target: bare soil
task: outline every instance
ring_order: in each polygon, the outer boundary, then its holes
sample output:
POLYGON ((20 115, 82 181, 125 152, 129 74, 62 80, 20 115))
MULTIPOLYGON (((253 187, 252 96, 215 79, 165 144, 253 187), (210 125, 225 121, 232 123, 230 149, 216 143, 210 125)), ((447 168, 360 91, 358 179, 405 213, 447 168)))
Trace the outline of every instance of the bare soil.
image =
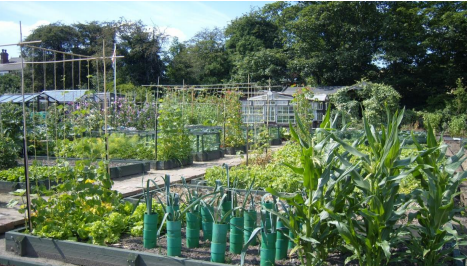
MULTIPOLYGON (((160 237, 157 243, 157 247, 153 249, 147 249, 143 247, 142 237, 133 237, 128 235, 124 235, 119 243, 111 245, 113 247, 122 248, 131 250, 140 251, 162 255, 167 255, 167 240, 165 235, 160 237)), ((197 248, 186 248, 185 228, 182 228, 182 246, 181 257, 204 261, 210 261, 210 246, 211 244, 209 240, 203 240, 203 232, 200 230, 200 246, 197 248)), ((245 257, 245 266, 260 265, 260 258, 259 254, 260 246, 250 246, 245 257)), ((228 236, 226 250, 226 263, 228 264, 239 265, 241 261, 241 256, 236 254, 231 254, 229 251, 229 238, 228 236)), ((295 255, 290 258, 278 261, 277 260, 275 265, 279 266, 284 265, 300 265, 300 262, 295 255)))

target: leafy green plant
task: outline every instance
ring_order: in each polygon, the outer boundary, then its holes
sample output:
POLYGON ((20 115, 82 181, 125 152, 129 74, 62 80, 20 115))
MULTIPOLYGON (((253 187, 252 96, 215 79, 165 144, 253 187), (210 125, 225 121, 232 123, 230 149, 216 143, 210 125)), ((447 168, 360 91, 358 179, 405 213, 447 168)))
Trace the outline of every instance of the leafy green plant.
POLYGON ((237 147, 245 145, 245 138, 243 137, 242 122, 242 117, 240 97, 240 93, 235 90, 230 90, 225 92, 224 97, 224 106, 225 132, 224 147, 237 147))
MULTIPOLYGON (((414 177, 420 182, 421 188, 413 191, 412 196, 419 206, 413 208, 416 211, 409 214, 409 223, 416 219, 420 225, 410 226, 411 230, 411 238, 408 244, 411 254, 410 258, 412 263, 422 264, 427 266, 443 264, 450 256, 455 246, 465 244, 461 241, 466 238, 458 235, 456 231, 452 229, 451 223, 454 219, 454 214, 461 210, 455 208, 455 199, 460 183, 466 180, 467 172, 455 172, 466 159, 464 150, 462 147, 457 154, 446 159, 447 144, 443 144, 442 138, 437 142, 434 132, 429 122, 427 128, 427 144, 426 148, 420 145, 414 135, 414 142, 420 154, 416 162, 420 167, 414 173, 414 177)), ((461 259, 464 257, 454 258, 461 259)))
POLYGON ((452 136, 464 136, 467 128, 466 123, 466 116, 464 115, 458 115, 453 117, 452 117, 449 123, 449 132, 450 132, 452 136))
POLYGON ((185 123, 183 117, 183 113, 181 108, 176 101, 177 98, 172 94, 168 93, 160 105, 158 121, 159 123, 159 132, 158 155, 157 159, 161 161, 165 161, 173 159, 180 160, 188 158, 192 154, 191 145, 187 129, 185 127, 185 123))
MULTIPOLYGON (((296 192, 301 186, 302 179, 301 175, 294 172, 294 171, 283 164, 284 162, 294 165, 301 165, 300 158, 300 147, 298 143, 294 141, 289 141, 282 148, 272 153, 270 162, 265 165, 250 164, 247 166, 243 164, 238 166, 230 167, 229 173, 232 180, 236 180, 236 188, 241 189, 247 189, 251 182, 250 177, 255 176, 255 183, 252 189, 256 189, 270 187, 282 192, 296 192)), ((205 179, 207 181, 208 185, 215 186, 215 181, 220 180, 224 186, 227 186, 227 179, 226 172, 221 166, 215 166, 206 170, 205 179)))
MULTIPOLYGON (((129 203, 122 203, 120 194, 111 190, 112 182, 108 175, 106 165, 101 161, 97 167, 89 161, 77 161, 74 168, 73 178, 66 180, 57 186, 57 193, 47 198, 39 197, 32 200, 32 208, 33 212, 31 218, 33 225, 33 229, 32 234, 43 237, 49 237, 59 239, 63 239, 87 241, 97 244, 112 243, 118 240, 120 234, 128 228, 129 224, 129 219, 124 218, 130 216, 134 207, 129 203)), ((22 207, 21 212, 26 211, 22 207)))
POLYGON ((0 139, 0 170, 8 169, 16 166, 17 164, 17 160, 19 152, 18 151, 18 147, 10 138, 6 137, 2 137, 2 139, 0 139))

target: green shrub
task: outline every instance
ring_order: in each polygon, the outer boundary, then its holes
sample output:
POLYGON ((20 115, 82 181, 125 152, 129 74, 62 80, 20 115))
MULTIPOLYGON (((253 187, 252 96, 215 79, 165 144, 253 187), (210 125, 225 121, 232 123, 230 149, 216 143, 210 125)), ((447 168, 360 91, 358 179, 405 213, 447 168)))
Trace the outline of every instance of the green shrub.
POLYGON ((11 168, 16 166, 17 164, 18 152, 17 147, 13 141, 9 138, 4 138, 0 139, 0 170, 11 168))
POLYGON ((451 118, 451 120, 449 123, 449 132, 450 132, 452 136, 464 136, 464 135, 466 128, 466 119, 465 115, 459 115, 451 118))
POLYGON ((430 123, 433 128, 436 132, 439 132, 441 129, 443 116, 441 112, 437 112, 433 113, 425 112, 423 115, 424 127, 426 127, 427 123, 430 123))

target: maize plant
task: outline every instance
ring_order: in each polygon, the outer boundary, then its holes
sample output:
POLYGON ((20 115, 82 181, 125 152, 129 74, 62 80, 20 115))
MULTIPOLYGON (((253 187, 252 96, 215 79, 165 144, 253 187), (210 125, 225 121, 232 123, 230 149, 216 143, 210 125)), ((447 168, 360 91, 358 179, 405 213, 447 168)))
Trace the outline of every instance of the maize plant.
POLYGON ((301 135, 297 133, 291 125, 290 128, 292 137, 301 144, 301 167, 288 166, 297 173, 303 175, 303 184, 304 190, 300 193, 285 195, 269 187, 267 191, 287 202, 290 207, 285 214, 272 210, 267 210, 277 215, 283 224, 294 236, 295 247, 290 253, 297 252, 303 265, 323 265, 328 257, 329 252, 334 251, 340 245, 340 238, 335 226, 331 223, 331 213, 342 213, 346 208, 346 200, 353 191, 354 187, 351 182, 350 173, 354 170, 355 166, 348 167, 339 162, 338 149, 339 143, 330 141, 330 134, 325 132, 333 130, 333 124, 330 120, 329 108, 325 118, 315 136, 307 136, 308 133, 298 117, 296 117, 301 135))
MULTIPOLYGON (((356 148, 357 145, 350 145, 332 135, 333 139, 344 147, 346 151, 357 157, 359 167, 351 173, 353 183, 358 189, 361 196, 349 202, 349 206, 344 213, 332 213, 335 220, 331 223, 335 224, 340 234, 346 243, 345 247, 354 254, 346 259, 346 263, 357 258, 360 265, 377 266, 389 263, 391 256, 391 248, 396 247, 401 240, 403 226, 396 226, 396 222, 402 218, 410 202, 409 197, 398 192, 400 180, 406 177, 420 166, 413 166, 416 156, 408 158, 400 158, 402 145, 398 136, 399 126, 403 117, 403 111, 392 116, 387 109, 387 127, 383 125, 381 135, 377 132, 373 126, 368 123, 367 119, 363 115, 364 129, 365 133, 363 137, 370 149, 369 154, 363 153, 356 148)), ((344 165, 352 165, 343 158, 339 158, 344 165)))
POLYGON ((417 163, 421 166, 420 169, 414 172, 414 177, 421 183, 421 189, 413 190, 412 197, 418 202, 414 212, 409 215, 409 223, 415 219, 419 222, 419 226, 411 225, 412 232, 408 247, 411 252, 410 257, 413 263, 419 263, 427 266, 440 265, 450 256, 446 256, 452 253, 454 246, 464 244, 461 240, 456 231, 452 229, 451 221, 453 221, 454 214, 460 210, 454 208, 454 198, 458 195, 457 191, 460 183, 467 177, 467 171, 454 173, 466 159, 463 148, 455 155, 446 160, 446 153, 447 145, 442 143, 442 139, 438 142, 436 139, 430 124, 428 122, 427 139, 427 148, 422 147, 412 135, 414 142, 420 154, 417 163))

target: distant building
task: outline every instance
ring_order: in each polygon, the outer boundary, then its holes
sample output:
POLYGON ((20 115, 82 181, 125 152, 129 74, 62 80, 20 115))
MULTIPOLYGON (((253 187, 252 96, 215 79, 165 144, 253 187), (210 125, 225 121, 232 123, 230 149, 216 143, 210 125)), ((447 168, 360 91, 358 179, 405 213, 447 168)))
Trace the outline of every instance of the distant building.
MULTIPOLYGON (((246 101, 242 101, 243 123, 265 123, 276 124, 282 126, 288 126, 290 122, 295 124, 295 119, 294 110, 295 104, 292 102, 296 88, 293 93, 266 91, 261 95, 248 98, 246 101)), ((312 126, 317 128, 322 121, 328 107, 329 97, 325 94, 313 94, 313 97, 310 98, 312 110, 309 111, 313 114, 313 121, 312 126)))
POLYGON ((21 71, 21 58, 19 57, 13 57, 9 59, 9 56, 6 49, 2 49, 2 51, 0 55, 0 75, 3 75, 11 73, 16 73, 21 71))

